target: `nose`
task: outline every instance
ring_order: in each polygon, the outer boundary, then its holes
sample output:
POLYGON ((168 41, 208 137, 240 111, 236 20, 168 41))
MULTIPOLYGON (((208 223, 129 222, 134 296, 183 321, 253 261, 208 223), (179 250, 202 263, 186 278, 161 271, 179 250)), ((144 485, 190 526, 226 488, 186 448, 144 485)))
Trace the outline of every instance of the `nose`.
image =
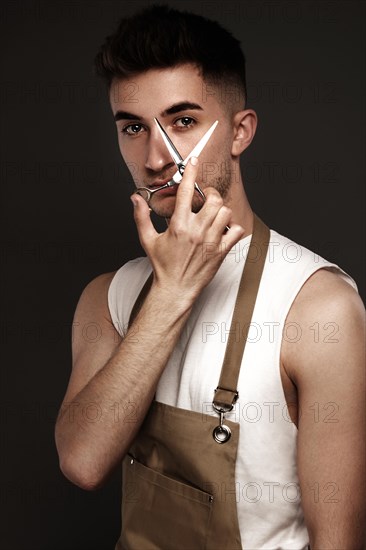
POLYGON ((157 172, 161 171, 165 168, 174 164, 171 157, 159 132, 157 128, 152 128, 150 132, 149 138, 147 146, 147 151, 145 163, 145 167, 150 170, 157 172))

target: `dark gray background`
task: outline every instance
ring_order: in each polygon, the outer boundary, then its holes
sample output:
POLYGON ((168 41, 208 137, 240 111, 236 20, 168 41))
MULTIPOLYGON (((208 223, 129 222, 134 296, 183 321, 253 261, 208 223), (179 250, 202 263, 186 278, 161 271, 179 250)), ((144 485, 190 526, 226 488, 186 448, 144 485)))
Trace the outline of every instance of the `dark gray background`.
MULTIPOLYGON (((119 533, 120 483, 118 471, 102 491, 86 493, 66 481, 59 470, 53 434, 55 418, 65 391, 71 368, 70 339, 72 317, 82 289, 96 275, 119 268, 125 261, 141 254, 129 199, 134 185, 120 158, 114 124, 102 84, 93 76, 92 61, 103 38, 113 30, 117 19, 148 2, 100 1, 44 1, 3 2, 0 9, 1 35, 1 107, 2 283, 1 454, 1 498, 6 511, 1 532, 1 546, 10 550, 112 550, 119 533)), ((242 2, 186 1, 169 3, 219 20, 241 40, 247 58, 248 106, 256 110, 260 119, 256 138, 243 158, 244 179, 253 208, 271 227, 340 265, 355 278, 364 297, 364 183, 365 3, 356 1, 264 1, 242 2)))

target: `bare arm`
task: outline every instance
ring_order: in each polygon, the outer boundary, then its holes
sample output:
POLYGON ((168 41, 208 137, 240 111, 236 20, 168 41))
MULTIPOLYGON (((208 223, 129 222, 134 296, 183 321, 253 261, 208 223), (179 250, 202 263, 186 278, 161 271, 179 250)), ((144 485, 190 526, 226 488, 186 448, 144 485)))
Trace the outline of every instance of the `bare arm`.
POLYGON ((69 385, 71 389, 67 392, 56 427, 56 440, 61 462, 61 468, 66 476, 72 481, 86 489, 92 489, 98 487, 127 451, 133 438, 143 419, 152 400, 159 377, 172 351, 190 309, 178 311, 178 306, 173 309, 164 296, 154 288, 149 295, 142 309, 123 342, 117 345, 110 359, 103 365, 103 360, 113 348, 111 329, 97 311, 93 317, 89 317, 87 303, 103 285, 103 280, 95 280, 84 291, 75 314, 74 357, 73 373, 69 385), (101 327, 103 343, 99 341, 94 344, 83 341, 82 331, 77 330, 78 326, 83 327, 95 322, 101 327), (97 371, 75 395, 76 388, 83 384, 94 366, 97 371), (160 321, 164 310, 164 321, 160 321))
POLYGON ((231 211, 225 207, 218 193, 213 190, 206 191, 207 201, 198 215, 191 212, 191 203, 197 169, 188 164, 177 194, 175 211, 167 231, 161 235, 155 232, 150 220, 148 207, 141 197, 137 197, 135 216, 141 241, 154 267, 154 282, 143 306, 123 341, 119 341, 111 323, 106 302, 109 283, 113 274, 108 274, 94 280, 85 290, 77 307, 74 324, 82 327, 91 322, 101 325, 102 338, 92 345, 84 340, 81 334, 74 338, 73 351, 73 369, 69 385, 56 425, 56 442, 62 471, 73 482, 85 489, 94 489, 101 485, 126 453, 144 418, 153 398, 158 381, 172 352, 196 297, 212 278, 229 250, 243 236, 243 228, 233 225, 227 234, 223 235, 224 228, 230 221, 231 211), (202 253, 204 242, 217 243, 217 251, 206 258, 202 253))
POLYGON ((309 531, 311 550, 362 550, 365 536, 365 380, 364 354, 365 321, 363 304, 357 293, 334 273, 321 270, 314 274, 306 284, 288 317, 288 322, 297 322, 302 328, 301 339, 295 344, 286 344, 286 370, 297 386, 299 398, 298 469, 305 521, 309 531))

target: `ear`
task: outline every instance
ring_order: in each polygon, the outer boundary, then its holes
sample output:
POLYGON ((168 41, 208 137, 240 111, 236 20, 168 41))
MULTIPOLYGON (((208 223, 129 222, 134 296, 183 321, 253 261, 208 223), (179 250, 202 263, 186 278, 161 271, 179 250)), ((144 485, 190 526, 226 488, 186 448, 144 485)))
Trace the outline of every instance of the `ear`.
POLYGON ((257 114, 251 109, 247 109, 236 113, 233 118, 233 140, 231 154, 234 156, 239 156, 250 144, 255 134, 257 126, 257 114))

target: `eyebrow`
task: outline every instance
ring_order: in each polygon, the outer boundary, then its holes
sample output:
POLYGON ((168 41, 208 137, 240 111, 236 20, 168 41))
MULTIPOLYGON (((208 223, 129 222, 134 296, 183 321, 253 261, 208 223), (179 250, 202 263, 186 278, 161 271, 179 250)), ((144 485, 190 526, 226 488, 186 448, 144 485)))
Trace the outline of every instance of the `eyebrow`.
MULTIPOLYGON (((162 118, 169 115, 174 114, 187 110, 204 110, 199 104, 186 101, 185 101, 174 104, 159 114, 162 118)), ((144 118, 140 116, 126 111, 117 111, 114 116, 115 121, 122 120, 140 120, 144 118)))

